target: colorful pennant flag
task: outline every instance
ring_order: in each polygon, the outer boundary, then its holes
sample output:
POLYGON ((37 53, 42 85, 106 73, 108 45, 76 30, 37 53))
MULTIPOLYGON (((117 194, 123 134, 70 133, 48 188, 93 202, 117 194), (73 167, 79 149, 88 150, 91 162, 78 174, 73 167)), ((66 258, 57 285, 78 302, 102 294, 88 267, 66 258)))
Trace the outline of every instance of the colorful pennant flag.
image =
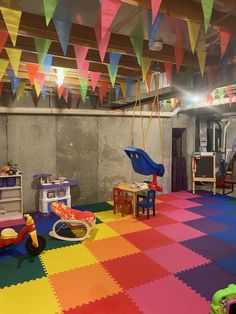
POLYGON ((145 57, 143 57, 142 60, 142 73, 143 81, 146 81, 146 78, 149 71, 150 66, 152 62, 152 59, 145 57))
POLYGON ((90 64, 89 61, 85 60, 81 68, 80 69, 80 73, 82 76, 85 82, 88 78, 88 76, 89 64, 90 64))
POLYGON ((46 25, 48 26, 52 18, 59 1, 60 0, 43 0, 44 10, 45 17, 46 21, 46 25))
POLYGON ((226 93, 229 99, 229 102, 231 108, 234 98, 232 86, 227 86, 226 89, 226 93))
POLYGON ((63 85, 65 76, 67 72, 67 69, 61 68, 57 68, 57 74, 56 72, 57 76, 57 84, 59 88, 63 85))
POLYGON ((109 54, 110 70, 112 75, 114 75, 117 71, 117 67, 118 67, 121 56, 121 53, 114 52, 110 52, 109 54))
POLYGON ((93 92, 95 92, 96 87, 101 74, 102 73, 96 72, 90 72, 91 83, 93 92))
POLYGON ((39 38, 40 37, 35 37, 34 40, 39 63, 41 65, 43 65, 44 62, 46 57, 51 44, 51 40, 47 39, 39 38))
POLYGON ((4 82, 0 81, 0 97, 2 95, 3 87, 3 83, 4 82))
POLYGON ((72 107, 77 107, 77 105, 80 99, 80 94, 76 93, 78 94, 75 94, 72 96, 72 100, 71 101, 72 107))
POLYGON ((168 62, 164 62, 164 66, 166 75, 167 83, 169 83, 170 85, 172 78, 173 64, 168 62))
POLYGON ((37 80, 35 80, 34 85, 36 94, 38 98, 39 98, 41 91, 39 84, 37 80))
POLYGON ((80 83, 80 86, 81 96, 84 103, 86 102, 86 98, 88 89, 88 80, 84 81, 84 79, 82 78, 79 79, 80 83))
POLYGON ((0 30, 0 54, 2 51, 3 47, 4 47, 6 42, 8 38, 8 32, 4 30, 0 30))
POLYGON ((193 55, 194 53, 195 49, 201 25, 202 24, 197 23, 187 20, 188 30, 189 34, 189 38, 192 51, 193 55))
POLYGON ((20 22, 22 12, 17 10, 9 9, 10 8, 1 7, 0 9, 9 34, 14 47, 16 44, 16 39, 17 39, 20 22))
POLYGON ((120 86, 118 86, 120 85, 116 86, 115 91, 115 99, 118 100, 119 99, 120 91, 120 86))
POLYGON ((100 54, 101 62, 103 63, 107 49, 110 38, 111 33, 108 30, 102 39, 101 36, 101 15, 99 15, 96 24, 95 29, 95 33, 98 46, 99 54, 100 54))
POLYGON ((89 48, 87 47, 82 46, 78 45, 74 45, 75 57, 76 55, 77 69, 79 70, 81 69, 86 59, 86 58, 89 48))
POLYGON ((146 85, 147 95, 150 91, 151 85, 153 75, 152 72, 148 72, 146 78, 146 85))
POLYGON ((20 82, 16 92, 16 100, 19 101, 20 99, 24 94, 25 89, 26 85, 24 82, 20 82))
POLYGON ((225 30, 220 30, 221 47, 221 57, 222 59, 225 53, 232 35, 229 31, 225 30))
POLYGON ((125 82, 121 82, 120 85, 121 90, 124 98, 126 98, 126 83, 125 82))
POLYGON ((58 96, 60 100, 61 97, 65 87, 63 86, 65 85, 61 85, 60 87, 58 86, 57 90, 58 92, 58 96))
POLYGON ((125 78, 126 86, 126 96, 128 97, 132 95, 133 79, 131 77, 127 77, 125 78))
POLYGON ((151 47, 156 38, 157 34, 158 31, 162 22, 164 15, 165 14, 159 13, 157 16, 153 25, 152 20, 152 14, 151 10, 147 10, 148 17, 148 21, 149 37, 148 42, 149 48, 151 47))
POLYGON ((219 99, 222 99, 224 97, 225 93, 224 87, 220 87, 219 89, 218 87, 218 93, 219 99))
POLYGON ((68 103, 69 92, 68 88, 65 88, 62 94, 63 97, 66 103, 68 103))
POLYGON ((9 80, 10 80, 13 94, 15 95, 16 92, 20 82, 20 78, 16 77, 14 71, 11 69, 7 69, 7 71, 6 69, 7 73, 9 80))
POLYGON ((47 92, 47 88, 46 85, 44 85, 41 91, 42 98, 45 100, 47 92))
POLYGON ((103 0, 101 4, 101 38, 102 40, 108 31, 121 5, 121 0, 103 0))
POLYGON ((38 73, 36 79, 38 81, 40 88, 41 92, 43 90, 45 79, 45 74, 43 73, 38 73))
POLYGON ((103 104, 103 102, 108 90, 108 82, 106 81, 101 81, 101 84, 99 88, 99 95, 100 103, 103 104))
POLYGON ((14 70, 15 75, 17 76, 20 62, 22 50, 13 48, 5 48, 6 51, 13 70, 14 70))
POLYGON ((206 59, 207 53, 206 49, 206 45, 205 40, 201 40, 198 44, 197 49, 197 55, 199 63, 200 69, 202 76, 204 75, 206 59))
POLYGON ((144 38, 143 31, 142 19, 140 19, 138 23, 136 25, 130 36, 130 39, 136 55, 139 64, 141 67, 142 61, 142 55, 144 38))
POLYGON ((37 64, 26 64, 26 69, 27 69, 30 82, 30 85, 33 86, 34 84, 35 79, 37 75, 39 69, 39 65, 37 64))
POLYGON ((158 14, 162 1, 163 0, 151 0, 152 14, 152 23, 154 24, 156 18, 158 14))
POLYGON ((216 68, 214 67, 209 67, 207 71, 208 80, 209 84, 209 88, 212 89, 213 87, 216 74, 216 68))
POLYGON ((1 81, 5 73, 9 63, 9 61, 7 60, 0 59, 0 81, 1 81))
POLYGON ((60 20, 53 18, 55 28, 64 54, 66 57, 68 45, 72 25, 71 21, 64 20, 60 20))
POLYGON ((45 79, 48 80, 49 80, 51 67, 52 63, 52 57, 53 59, 52 55, 48 54, 47 54, 44 59, 44 61, 42 67, 45 74, 45 79))
POLYGON ((115 83, 118 70, 118 66, 116 69, 114 75, 111 71, 110 64, 107 64, 108 71, 112 87, 113 88, 115 87, 115 83))
POLYGON ((208 29, 212 13, 214 0, 201 0, 202 8, 204 17, 205 33, 207 34, 208 29))

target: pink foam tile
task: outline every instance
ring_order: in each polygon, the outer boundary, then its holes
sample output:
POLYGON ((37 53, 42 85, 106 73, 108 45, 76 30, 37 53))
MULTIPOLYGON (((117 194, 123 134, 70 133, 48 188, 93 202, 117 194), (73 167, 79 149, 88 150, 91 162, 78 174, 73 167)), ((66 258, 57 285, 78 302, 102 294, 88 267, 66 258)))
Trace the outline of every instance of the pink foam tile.
POLYGON ((180 209, 178 210, 164 211, 166 212, 162 213, 170 218, 172 218, 179 222, 183 222, 203 218, 203 216, 192 212, 184 209, 180 209))
POLYGON ((180 199, 172 193, 167 193, 169 194, 162 194, 157 196, 157 199, 165 202, 174 201, 180 199))
POLYGON ((16 219, 10 220, 0 221, 0 228, 13 227, 11 226, 23 225, 25 222, 26 221, 22 218, 18 219, 16 219))
POLYGON ((190 314, 209 313, 210 305, 206 300, 196 293, 189 287, 179 280, 173 276, 163 278, 135 288, 129 290, 128 293, 131 298, 139 307, 145 314, 154 314, 158 313, 163 314, 171 314, 175 313, 182 314, 190 314))
POLYGON ((165 267, 168 271, 172 273, 176 273, 207 264, 211 262, 211 261, 192 251, 186 248, 178 243, 174 243, 162 247, 151 249, 145 252, 148 256, 154 260, 160 265, 165 267))
POLYGON ((173 195, 177 197, 183 199, 181 198, 186 199, 190 199, 199 198, 199 195, 193 194, 189 192, 183 191, 179 191, 181 192, 172 192, 173 195))
POLYGON ((190 200, 181 199, 177 199, 175 200, 167 201, 169 204, 174 205, 178 207, 183 209, 188 208, 194 207, 201 206, 201 204, 194 202, 190 200))
POLYGON ((170 238, 177 242, 179 242, 196 238, 201 237, 206 235, 206 234, 200 231, 182 223, 174 223, 176 224, 165 225, 153 228, 156 230, 170 238))

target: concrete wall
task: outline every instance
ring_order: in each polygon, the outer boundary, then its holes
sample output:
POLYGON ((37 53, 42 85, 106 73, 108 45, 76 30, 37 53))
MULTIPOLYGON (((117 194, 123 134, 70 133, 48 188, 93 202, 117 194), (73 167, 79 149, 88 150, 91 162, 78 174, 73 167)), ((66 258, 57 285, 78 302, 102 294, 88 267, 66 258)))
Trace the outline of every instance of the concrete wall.
MULTIPOLYGON (((24 189, 24 211, 30 211, 38 208, 38 192, 32 189, 32 175, 36 173, 47 172, 79 181, 79 187, 72 190, 72 204, 79 204, 106 200, 111 199, 112 186, 116 183, 124 181, 132 182, 135 180, 140 182, 147 178, 133 172, 130 161, 124 153, 124 148, 128 143, 131 118, 111 117, 50 116, 30 115, 0 115, 0 146, 1 150, 0 161, 2 165, 11 159, 17 161, 23 173, 24 189)), ((184 115, 180 115, 174 119, 160 119, 163 140, 161 146, 159 120, 153 118, 146 141, 146 149, 154 161, 165 164, 165 176, 159 180, 165 193, 170 191, 171 187, 172 127, 188 127, 187 138, 187 148, 186 153, 189 160, 194 149, 192 145, 194 137, 194 119, 184 115), (162 158, 161 147, 163 147, 163 162, 162 158)), ((135 118, 134 122, 133 139, 134 146, 142 147, 142 130, 140 118, 135 118)), ((143 127, 146 133, 149 119, 143 118, 143 127)))

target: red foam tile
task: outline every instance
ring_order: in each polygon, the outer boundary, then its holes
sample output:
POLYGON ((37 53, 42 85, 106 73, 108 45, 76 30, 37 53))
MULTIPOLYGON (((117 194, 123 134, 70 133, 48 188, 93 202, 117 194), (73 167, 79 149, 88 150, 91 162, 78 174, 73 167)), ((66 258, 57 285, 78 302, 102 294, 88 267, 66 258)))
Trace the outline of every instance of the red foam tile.
POLYGON ((158 199, 162 201, 168 202, 171 201, 178 200, 179 198, 173 194, 171 193, 167 194, 158 195, 157 198, 158 199))
POLYGON ((156 227, 160 226, 173 224, 177 223, 177 221, 164 215, 160 213, 159 213, 155 215, 157 216, 150 216, 150 219, 143 220, 142 222, 153 228, 156 227))
POLYGON ((165 268, 172 273, 175 273, 183 271, 210 263, 211 261, 192 251, 186 248, 178 243, 174 243, 169 245, 162 247, 149 250, 149 251, 144 252, 159 264, 165 268))
POLYGON ((93 313, 100 314, 119 314, 123 313, 136 314, 141 314, 142 312, 131 300, 125 293, 121 293, 114 295, 98 301, 90 303, 86 305, 79 307, 74 308, 76 309, 71 309, 62 313, 66 314, 89 314, 93 313))
POLYGON ((194 207, 201 206, 201 204, 195 202, 190 200, 180 199, 175 199, 177 200, 168 201, 168 203, 172 205, 177 206, 182 209, 194 207))
POLYGON ((199 219, 204 217, 204 216, 194 213, 188 210, 182 209, 178 209, 180 210, 170 211, 166 211, 164 214, 169 217, 176 220, 177 221, 182 222, 194 220, 199 219))
POLYGON ((193 194, 189 192, 183 191, 179 191, 181 192, 172 192, 172 195, 177 196, 175 197, 186 199, 190 199, 199 198, 199 195, 193 194))
POLYGON ((157 203, 155 207, 156 207, 156 211, 159 212, 169 211, 174 210, 180 209, 180 208, 172 204, 166 203, 167 202, 163 202, 161 203, 157 203))
POLYGON ((116 259, 108 261, 102 263, 105 268, 111 275, 114 280, 123 288, 127 289, 158 279, 168 276, 170 273, 164 268, 158 264, 150 258, 144 254, 140 252, 140 253, 135 254, 121 258, 116 259))
POLYGON ((155 230, 151 229, 147 230, 128 234, 124 235, 124 239, 125 238, 140 250, 147 250, 167 245, 175 242, 171 239, 162 234, 155 230))
POLYGON ((129 290, 128 293, 132 299, 141 309, 144 313, 151 314, 155 313, 162 314, 202 314, 209 313, 210 309, 210 304, 203 298, 182 282, 176 278, 172 276, 170 276, 129 290))

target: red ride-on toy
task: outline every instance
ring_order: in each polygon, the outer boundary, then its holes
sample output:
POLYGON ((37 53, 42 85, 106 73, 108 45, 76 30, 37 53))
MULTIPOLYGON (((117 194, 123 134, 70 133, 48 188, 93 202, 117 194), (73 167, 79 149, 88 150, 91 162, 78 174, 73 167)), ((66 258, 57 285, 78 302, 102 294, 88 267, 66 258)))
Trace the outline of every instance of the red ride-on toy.
POLYGON ((0 237, 0 249, 3 248, 7 247, 11 245, 17 244, 23 240, 28 233, 30 237, 26 240, 25 247, 26 251, 31 255, 39 255, 45 248, 46 244, 46 240, 40 235, 38 235, 36 229, 35 224, 33 219, 29 214, 25 214, 24 217, 26 220, 26 225, 17 233, 14 229, 10 228, 3 229, 1 232, 0 237))

